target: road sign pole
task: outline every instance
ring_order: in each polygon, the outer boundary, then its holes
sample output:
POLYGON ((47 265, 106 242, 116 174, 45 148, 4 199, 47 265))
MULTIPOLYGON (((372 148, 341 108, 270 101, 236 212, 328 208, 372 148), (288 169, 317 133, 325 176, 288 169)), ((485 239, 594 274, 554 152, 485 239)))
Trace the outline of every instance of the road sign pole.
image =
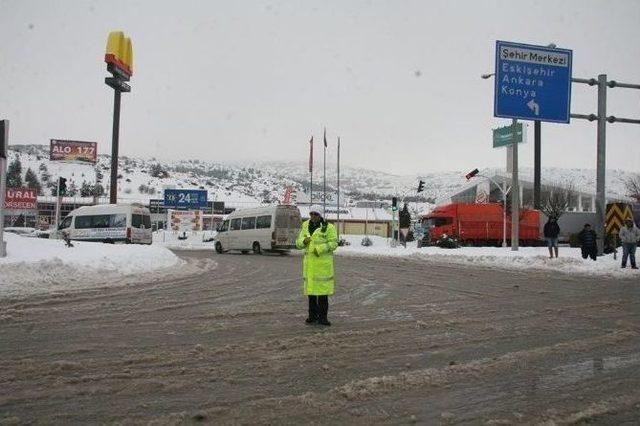
POLYGON ((511 205, 512 222, 511 237, 511 247, 512 251, 518 251, 519 245, 519 196, 518 173, 518 145, 516 142, 516 137, 517 119, 512 119, 513 137, 513 155, 511 197, 512 202, 511 205))
POLYGON ((597 139, 597 150, 596 195, 596 233, 601 238, 597 241, 598 251, 598 255, 602 255, 604 250, 605 232, 605 210, 606 206, 605 191, 606 144, 606 105, 607 83, 607 77, 605 73, 598 76, 598 104, 597 139))
POLYGON ((117 186, 118 164, 119 133, 120 110, 121 98, 121 93, 119 89, 114 88, 114 109, 113 118, 112 141, 111 171, 110 182, 110 204, 117 204, 117 186))
POLYGON ((506 186, 507 186, 506 180, 504 181, 503 182, 503 187, 502 191, 503 197, 503 238, 502 247, 505 248, 507 247, 506 230, 507 217, 506 213, 507 199, 507 190, 506 186))
POLYGON ((537 209, 541 208, 541 138, 541 121, 535 119, 534 124, 534 208, 537 209))

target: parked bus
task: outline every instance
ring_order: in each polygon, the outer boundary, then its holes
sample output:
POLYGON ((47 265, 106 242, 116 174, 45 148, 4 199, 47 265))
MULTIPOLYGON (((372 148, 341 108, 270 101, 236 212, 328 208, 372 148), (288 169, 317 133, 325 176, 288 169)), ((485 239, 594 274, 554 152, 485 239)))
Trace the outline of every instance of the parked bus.
POLYGON ((122 242, 140 244, 152 244, 152 235, 149 209, 139 204, 109 204, 107 205, 83 206, 69 213, 58 227, 58 233, 66 232, 71 240, 93 241, 109 243, 122 242))
POLYGON ((301 217, 299 209, 295 206, 287 205, 278 205, 251 209, 237 210, 228 215, 219 228, 216 238, 215 247, 217 253, 222 253, 231 250, 237 250, 247 254, 251 250, 256 254, 260 254, 264 251, 282 252, 283 253, 295 248, 295 241, 301 226, 301 217))

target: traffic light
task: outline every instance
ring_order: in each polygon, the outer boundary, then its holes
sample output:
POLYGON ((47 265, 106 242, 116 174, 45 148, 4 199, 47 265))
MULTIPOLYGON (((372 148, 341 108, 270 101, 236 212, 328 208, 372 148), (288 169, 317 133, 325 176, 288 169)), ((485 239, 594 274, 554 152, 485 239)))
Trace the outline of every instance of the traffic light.
POLYGON ((467 180, 471 179, 479 173, 479 171, 477 168, 470 172, 465 176, 467 180))
POLYGON ((420 180, 419 183, 417 190, 418 193, 422 192, 424 189, 425 182, 422 180, 420 180))
POLYGON ((397 204, 398 204, 398 200, 397 197, 392 197, 392 210, 395 211, 398 209, 397 204))
POLYGON ((59 196, 63 196, 66 195, 67 191, 67 188, 66 183, 67 179, 63 177, 59 177, 59 196))

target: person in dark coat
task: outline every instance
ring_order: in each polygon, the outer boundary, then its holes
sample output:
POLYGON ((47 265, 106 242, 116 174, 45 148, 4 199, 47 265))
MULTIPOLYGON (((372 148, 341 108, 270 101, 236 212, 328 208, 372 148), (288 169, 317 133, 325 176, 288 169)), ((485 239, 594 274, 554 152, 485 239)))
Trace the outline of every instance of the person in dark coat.
POLYGON ((589 256, 594 262, 597 258, 597 235, 594 230, 591 229, 591 225, 587 223, 584 226, 583 230, 578 234, 578 238, 580 242, 581 246, 582 255, 583 259, 587 259, 589 256))
POLYGON ((558 258, 558 237, 560 232, 560 228, 555 217, 550 217, 545 225, 543 230, 545 239, 546 239, 550 258, 552 258, 555 250, 555 257, 558 258))

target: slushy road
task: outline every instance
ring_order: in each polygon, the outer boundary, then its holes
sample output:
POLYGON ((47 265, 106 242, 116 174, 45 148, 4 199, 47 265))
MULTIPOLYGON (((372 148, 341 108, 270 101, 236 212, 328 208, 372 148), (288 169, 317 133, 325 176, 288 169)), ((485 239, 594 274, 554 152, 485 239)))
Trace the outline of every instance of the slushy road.
POLYGON ((486 424, 576 423, 633 424, 640 422, 640 281, 577 277, 541 272, 514 273, 496 269, 435 263, 428 260, 336 257, 337 293, 331 299, 329 328, 305 325, 306 300, 301 294, 301 256, 215 254, 203 251, 179 253, 191 266, 189 275, 165 280, 149 277, 125 285, 26 298, 0 299, 0 424, 23 423, 86 424, 96 423, 165 424, 201 422, 221 424, 486 424))

